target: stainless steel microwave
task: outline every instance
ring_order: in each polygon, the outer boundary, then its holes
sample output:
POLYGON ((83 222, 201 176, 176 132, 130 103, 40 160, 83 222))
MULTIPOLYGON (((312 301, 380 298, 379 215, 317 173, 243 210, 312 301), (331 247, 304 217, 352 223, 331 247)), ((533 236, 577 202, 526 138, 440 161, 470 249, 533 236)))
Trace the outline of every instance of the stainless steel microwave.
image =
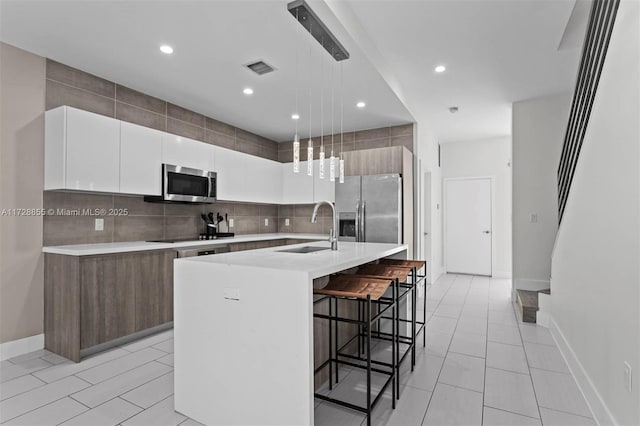
POLYGON ((162 164, 162 195, 163 201, 178 202, 207 203, 212 203, 216 201, 216 173, 214 172, 173 165, 167 164, 162 164))

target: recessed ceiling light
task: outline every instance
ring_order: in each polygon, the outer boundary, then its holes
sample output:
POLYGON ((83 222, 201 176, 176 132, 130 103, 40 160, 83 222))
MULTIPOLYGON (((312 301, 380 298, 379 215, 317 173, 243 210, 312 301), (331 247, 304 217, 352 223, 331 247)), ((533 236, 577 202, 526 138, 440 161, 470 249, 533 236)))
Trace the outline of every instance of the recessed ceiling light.
POLYGON ((172 54, 174 50, 173 49, 171 46, 167 45, 163 45, 161 46, 160 47, 160 51, 166 54, 172 54))
POLYGON ((253 89, 246 87, 248 88, 243 89, 243 93, 247 95, 252 95, 254 93, 253 89))
POLYGON ((366 105, 366 103, 362 101, 360 101, 355 105, 359 108, 364 108, 366 105))
POLYGON ((300 118, 299 114, 295 114, 295 113, 291 115, 291 118, 294 120, 298 120, 300 118))
POLYGON ((435 67, 435 72, 438 73, 442 73, 446 71, 446 67, 443 65, 439 65, 435 67))

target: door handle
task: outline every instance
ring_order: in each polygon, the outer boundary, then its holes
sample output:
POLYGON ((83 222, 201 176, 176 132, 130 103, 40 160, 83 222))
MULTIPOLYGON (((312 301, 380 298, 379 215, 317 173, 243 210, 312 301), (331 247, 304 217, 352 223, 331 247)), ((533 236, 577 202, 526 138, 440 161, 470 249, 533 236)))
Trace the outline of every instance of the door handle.
POLYGON ((355 213, 355 240, 356 242, 360 242, 360 200, 356 200, 355 213))
POLYGON ((365 213, 365 209, 366 205, 365 201, 362 201, 361 212, 362 212, 362 216, 360 221, 361 229, 361 241, 364 242, 366 241, 366 237, 365 232, 366 232, 365 213))
POLYGON ((486 231, 482 231, 482 233, 486 234, 490 234, 490 231, 488 230, 484 230, 486 231))

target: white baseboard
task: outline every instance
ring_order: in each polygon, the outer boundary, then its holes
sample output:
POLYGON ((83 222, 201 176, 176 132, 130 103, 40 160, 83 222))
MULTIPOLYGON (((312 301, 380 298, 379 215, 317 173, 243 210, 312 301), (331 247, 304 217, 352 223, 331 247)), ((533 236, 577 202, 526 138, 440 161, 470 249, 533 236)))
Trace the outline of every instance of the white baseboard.
POLYGON ((4 360, 44 348, 44 334, 40 334, 25 338, 7 342, 0 344, 0 360, 4 360))
POLYGON ((597 389, 593 383, 568 342, 552 316, 550 316, 550 325, 549 329, 556 343, 588 405, 594 418, 598 425, 617 425, 615 419, 605 403, 597 389))
POLYGON ((508 279, 512 278, 512 274, 511 272, 503 271, 496 271, 498 272, 494 272, 492 275, 493 278, 501 278, 508 279))
POLYGON ((550 280, 544 280, 521 278, 514 278, 514 288, 524 290, 537 291, 551 288, 550 287, 550 280))

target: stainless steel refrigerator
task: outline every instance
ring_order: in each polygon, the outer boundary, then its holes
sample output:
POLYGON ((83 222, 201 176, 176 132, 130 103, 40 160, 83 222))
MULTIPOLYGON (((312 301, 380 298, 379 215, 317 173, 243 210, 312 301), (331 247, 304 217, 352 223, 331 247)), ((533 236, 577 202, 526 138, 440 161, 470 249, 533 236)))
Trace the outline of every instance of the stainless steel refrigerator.
POLYGON ((336 179, 336 207, 339 220, 339 240, 345 241, 391 243, 402 243, 403 236, 402 211, 402 180, 399 174, 388 174, 384 175, 358 176, 346 176, 344 183, 339 183, 336 179))

